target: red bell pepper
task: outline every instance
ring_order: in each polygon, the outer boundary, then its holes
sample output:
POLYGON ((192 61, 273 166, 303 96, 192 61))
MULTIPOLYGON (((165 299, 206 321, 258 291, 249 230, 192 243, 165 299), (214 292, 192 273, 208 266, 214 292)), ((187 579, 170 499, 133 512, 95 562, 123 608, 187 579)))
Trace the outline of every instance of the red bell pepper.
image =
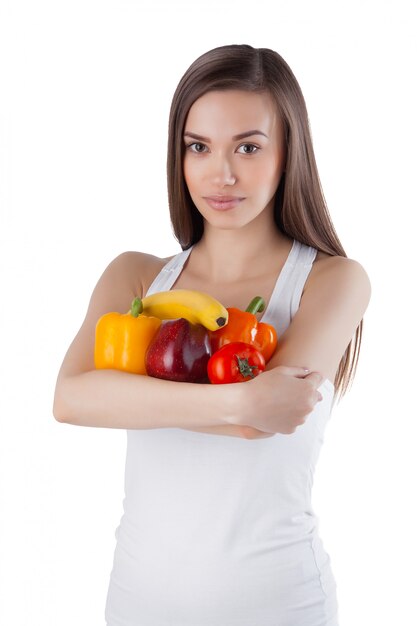
POLYGON ((278 339, 275 328, 271 325, 266 323, 258 322, 255 313, 264 311, 265 303, 262 297, 257 296, 251 302, 245 311, 232 307, 227 309, 229 315, 227 324, 218 330, 209 332, 212 355, 223 346, 232 342, 242 342, 253 345, 263 356, 267 364, 275 351, 277 345, 278 339))

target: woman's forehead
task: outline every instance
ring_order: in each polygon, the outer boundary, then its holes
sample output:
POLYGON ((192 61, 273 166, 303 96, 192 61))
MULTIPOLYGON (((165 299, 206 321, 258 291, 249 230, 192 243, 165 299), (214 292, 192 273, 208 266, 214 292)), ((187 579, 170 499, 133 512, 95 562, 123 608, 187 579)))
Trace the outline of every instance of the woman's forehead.
POLYGON ((229 90, 225 91, 211 91, 198 98, 189 109, 184 131, 204 135, 208 138, 223 137, 228 138, 252 130, 258 130, 268 137, 276 127, 279 118, 276 104, 268 92, 261 93, 238 90, 229 90))

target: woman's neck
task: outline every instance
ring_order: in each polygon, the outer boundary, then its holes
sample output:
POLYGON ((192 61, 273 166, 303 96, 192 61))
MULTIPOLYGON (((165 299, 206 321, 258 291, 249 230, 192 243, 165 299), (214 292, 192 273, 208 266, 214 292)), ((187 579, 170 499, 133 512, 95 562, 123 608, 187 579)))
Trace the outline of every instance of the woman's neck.
POLYGON ((275 266, 279 257, 286 258, 291 248, 292 239, 280 231, 274 223, 256 231, 253 223, 246 227, 233 229, 216 229, 207 224, 200 241, 193 246, 192 257, 193 271, 201 276, 205 275, 209 283, 232 283, 245 277, 250 278, 261 276, 267 272, 273 258, 275 266))

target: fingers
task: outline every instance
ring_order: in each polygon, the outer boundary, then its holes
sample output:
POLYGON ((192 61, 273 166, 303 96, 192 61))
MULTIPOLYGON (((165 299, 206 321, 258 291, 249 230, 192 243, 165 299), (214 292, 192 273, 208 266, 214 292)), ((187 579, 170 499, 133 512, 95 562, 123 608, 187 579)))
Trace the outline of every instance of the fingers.
POLYGON ((313 371, 304 378, 304 379, 309 381, 316 389, 321 385, 324 380, 324 378, 320 373, 320 372, 313 371))
POLYGON ((280 365, 273 369, 278 369, 281 374, 293 376, 301 378, 305 378, 309 371, 311 371, 301 367, 280 365))
POLYGON ((315 390, 317 401, 321 401, 323 400, 323 396, 322 395, 318 390, 318 388, 324 380, 324 377, 318 372, 312 372, 304 378, 306 379, 304 380, 308 380, 313 386, 315 390))
POLYGON ((325 378, 320 372, 316 371, 311 371, 305 368, 300 367, 296 366, 290 366, 280 365, 273 369, 278 370, 280 374, 302 378, 309 381, 310 383, 316 391, 316 401, 321 401, 323 398, 322 394, 317 390, 322 383, 325 379, 325 378))
POLYGON ((253 427, 247 426, 239 426, 241 437, 251 440, 255 439, 264 438, 270 437, 275 435, 275 433, 270 433, 264 432, 253 427))

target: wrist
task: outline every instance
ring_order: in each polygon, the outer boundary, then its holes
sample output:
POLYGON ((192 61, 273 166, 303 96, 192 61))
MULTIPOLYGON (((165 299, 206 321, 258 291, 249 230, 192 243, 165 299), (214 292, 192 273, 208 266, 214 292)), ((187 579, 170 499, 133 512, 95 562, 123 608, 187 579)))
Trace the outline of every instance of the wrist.
POLYGON ((216 385, 216 390, 219 395, 219 403, 222 408, 221 412, 225 424, 240 426, 240 425, 245 424, 245 415, 249 401, 248 394, 247 395, 249 380, 245 383, 233 383, 216 385))

